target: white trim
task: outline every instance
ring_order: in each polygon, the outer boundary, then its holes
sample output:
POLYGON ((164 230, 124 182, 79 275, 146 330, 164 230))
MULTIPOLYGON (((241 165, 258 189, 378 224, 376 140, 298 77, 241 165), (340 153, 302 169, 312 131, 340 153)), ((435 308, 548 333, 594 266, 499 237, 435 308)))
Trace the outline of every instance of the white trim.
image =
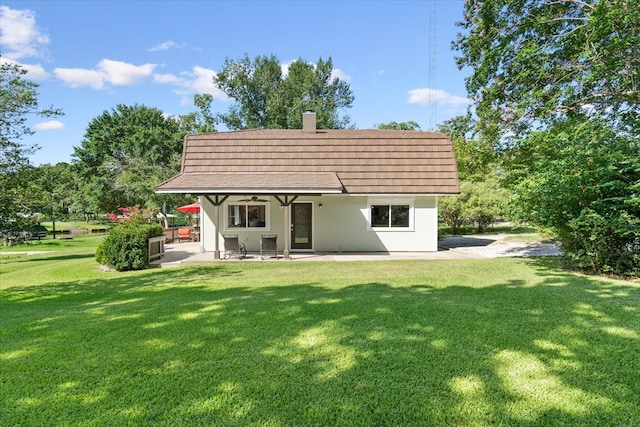
POLYGON ((414 199, 418 197, 448 196, 455 196, 461 193, 401 193, 344 193, 345 196, 365 197, 388 198, 395 198, 393 197, 414 199))
POLYGON ((415 198, 385 196, 384 196, 377 196, 367 198, 367 230, 375 232, 415 232, 415 198), (387 205, 391 206, 398 205, 409 205, 409 227, 373 227, 371 224, 371 205, 387 205))
MULTIPOLYGON (((270 215, 271 205, 271 201, 263 202, 258 202, 248 201, 244 202, 235 200, 231 200, 224 203, 221 207, 221 216, 224 216, 219 220, 224 223, 222 228, 224 232, 240 232, 238 231, 247 232, 253 231, 266 232, 271 231, 271 220, 270 215), (249 205, 255 206, 257 205, 265 207, 265 227, 251 227, 247 226, 241 227, 229 227, 229 211, 230 206, 236 206, 238 205, 250 206, 249 205)), ((248 210, 244 213, 247 214, 248 210)))
POLYGON ((277 195, 282 194, 315 194, 319 195, 324 194, 342 194, 343 190, 331 189, 289 189, 285 190, 281 189, 253 189, 249 188, 245 189, 216 189, 215 191, 198 189, 193 188, 191 189, 169 190, 156 190, 155 193, 168 193, 191 194, 200 194, 204 195, 213 194, 236 194, 240 195, 245 194, 277 195))

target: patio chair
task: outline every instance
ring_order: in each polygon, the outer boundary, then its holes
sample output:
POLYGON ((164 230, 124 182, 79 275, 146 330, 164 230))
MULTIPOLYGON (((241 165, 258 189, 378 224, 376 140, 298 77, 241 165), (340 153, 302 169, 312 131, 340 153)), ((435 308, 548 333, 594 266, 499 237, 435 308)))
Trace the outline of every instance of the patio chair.
POLYGON ((178 241, 180 242, 183 240, 191 240, 191 229, 189 228, 179 228, 178 231, 178 241))
POLYGON ((276 259, 278 258, 277 245, 277 234, 265 234, 261 236, 261 242, 260 249, 261 259, 264 260, 265 258, 265 254, 269 253, 273 253, 276 259))
POLYGON ((235 254, 241 259, 246 256, 246 247, 244 241, 240 242, 237 234, 223 234, 224 242, 224 247, 225 251, 224 255, 224 259, 228 259, 235 254))

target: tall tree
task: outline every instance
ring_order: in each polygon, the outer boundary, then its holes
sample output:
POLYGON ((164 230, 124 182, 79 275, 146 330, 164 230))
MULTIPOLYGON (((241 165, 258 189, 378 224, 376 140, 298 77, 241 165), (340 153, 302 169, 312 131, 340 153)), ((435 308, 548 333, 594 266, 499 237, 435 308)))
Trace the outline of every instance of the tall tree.
POLYGON ((266 128, 271 129, 294 129, 302 127, 302 113, 310 109, 316 112, 318 128, 344 128, 349 126, 350 119, 348 115, 341 115, 339 111, 351 107, 354 98, 348 83, 337 77, 332 77, 333 66, 331 58, 325 61, 320 58, 315 65, 299 59, 290 64, 287 75, 283 75, 281 65, 275 56, 259 56, 252 60, 246 55, 238 61, 226 59, 223 68, 214 79, 214 83, 228 95, 236 101, 226 114, 220 114, 219 119, 230 129, 266 128))
POLYGON ((38 146, 27 146, 21 143, 21 139, 35 132, 27 124, 29 117, 53 117, 61 115, 61 111, 53 108, 41 109, 38 104, 38 84, 26 79, 26 70, 19 65, 7 62, 0 62, 0 233, 24 230, 23 218, 27 208, 22 202, 28 182, 27 173, 23 173, 23 169, 28 168, 29 162, 28 156, 36 150, 38 146))
POLYGON ((640 276, 640 135, 631 136, 619 133, 611 128, 609 121, 602 119, 560 121, 548 129, 530 133, 526 138, 519 142, 517 150, 511 157, 505 178, 515 194, 514 209, 520 219, 551 228, 558 234, 569 259, 580 268, 598 273, 614 273, 640 276))
POLYGON ((94 193, 86 195, 88 199, 98 195, 100 211, 113 212, 117 207, 140 205, 165 211, 170 204, 171 195, 156 195, 153 190, 157 184, 179 172, 184 132, 180 128, 180 121, 171 117, 167 117, 158 109, 138 105, 126 106, 121 104, 110 112, 106 111, 91 121, 80 146, 75 148, 74 155, 77 170, 85 182, 85 188, 94 193))
POLYGON ((61 220, 68 211, 72 201, 75 183, 72 166, 67 163, 61 162, 54 165, 46 164, 31 168, 30 175, 28 197, 31 210, 44 214, 52 223, 53 238, 56 239, 56 222, 61 220))
POLYGON ((496 141, 505 134, 518 135, 532 127, 563 118, 568 113, 587 109, 622 126, 631 124, 637 127, 640 102, 640 3, 635 0, 496 0, 492 1, 466 0, 464 18, 460 25, 462 32, 452 46, 462 55, 456 59, 459 67, 469 67, 472 71, 466 81, 468 92, 475 101, 482 134, 496 141))
POLYGON ((27 71, 20 65, 8 62, 0 62, 0 172, 4 173, 12 171, 28 163, 28 156, 39 148, 35 146, 25 146, 19 142, 24 137, 35 133, 27 124, 28 119, 35 116, 46 117, 53 117, 62 115, 61 110, 50 107, 42 110, 38 104, 38 84, 26 79, 27 71))
POLYGON ((215 126, 217 122, 217 119, 211 110, 211 106, 213 99, 212 95, 208 94, 194 94, 194 104, 199 110, 176 118, 180 124, 180 129, 186 134, 204 133, 216 131, 215 126))
POLYGON ((553 229, 560 238, 567 259, 581 269, 597 272, 640 275, 640 55, 640 3, 632 0, 497 0, 490 2, 468 0, 465 6, 465 20, 460 24, 463 32, 453 46, 462 54, 458 59, 459 67, 470 67, 472 71, 466 82, 471 97, 475 99, 480 135, 501 150, 506 179, 517 199, 516 208, 522 218, 553 229))
POLYGON ((453 143, 459 177, 461 180, 478 182, 483 181, 494 174, 497 158, 496 153, 490 143, 478 137, 476 131, 477 122, 470 113, 463 116, 457 116, 446 121, 438 126, 439 130, 449 136, 453 143))

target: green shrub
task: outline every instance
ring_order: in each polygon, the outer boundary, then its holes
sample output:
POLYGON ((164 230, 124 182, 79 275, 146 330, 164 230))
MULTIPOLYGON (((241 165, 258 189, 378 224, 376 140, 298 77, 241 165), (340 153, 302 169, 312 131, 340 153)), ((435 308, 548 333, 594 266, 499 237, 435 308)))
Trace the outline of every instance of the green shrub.
POLYGON ((468 199, 468 194, 462 193, 458 196, 451 196, 441 197, 438 201, 438 210, 439 216, 445 225, 449 227, 452 234, 460 234, 462 226, 466 223, 466 218, 464 215, 464 207, 468 199))
POLYGON ((141 224, 133 222, 127 222, 119 225, 111 229, 105 239, 97 248, 95 257, 99 264, 106 265, 119 271, 138 270, 146 268, 148 263, 148 238, 164 235, 161 225, 149 224, 141 224))
POLYGON ((505 217, 510 196, 509 192, 501 187, 496 179, 489 179, 477 182, 465 181, 461 182, 461 192, 459 196, 440 197, 438 206, 440 219, 450 228, 452 234, 459 234, 463 225, 468 224, 476 224, 479 233, 484 232, 490 225, 505 217))
POLYGON ((634 277, 640 277, 640 219, 633 217, 626 212, 610 212, 604 215, 589 209, 584 209, 578 217, 568 223, 569 232, 560 236, 566 261, 573 267, 589 273, 602 274, 619 274, 634 277))

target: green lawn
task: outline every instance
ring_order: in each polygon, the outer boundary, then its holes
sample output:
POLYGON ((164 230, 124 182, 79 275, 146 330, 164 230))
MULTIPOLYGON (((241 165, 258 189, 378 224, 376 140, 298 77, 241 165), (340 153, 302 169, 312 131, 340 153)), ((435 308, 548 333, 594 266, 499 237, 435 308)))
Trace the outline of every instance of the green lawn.
POLYGON ((20 248, 52 251, 38 255, 1 255, 14 247, 0 249, 0 426, 152 425, 291 426, 411 426, 558 425, 627 426, 640 425, 640 283, 590 278, 556 269, 555 259, 518 259, 315 263, 307 262, 224 263, 208 266, 123 273, 99 272, 92 253, 100 237, 89 236, 68 241, 45 241, 20 248))

